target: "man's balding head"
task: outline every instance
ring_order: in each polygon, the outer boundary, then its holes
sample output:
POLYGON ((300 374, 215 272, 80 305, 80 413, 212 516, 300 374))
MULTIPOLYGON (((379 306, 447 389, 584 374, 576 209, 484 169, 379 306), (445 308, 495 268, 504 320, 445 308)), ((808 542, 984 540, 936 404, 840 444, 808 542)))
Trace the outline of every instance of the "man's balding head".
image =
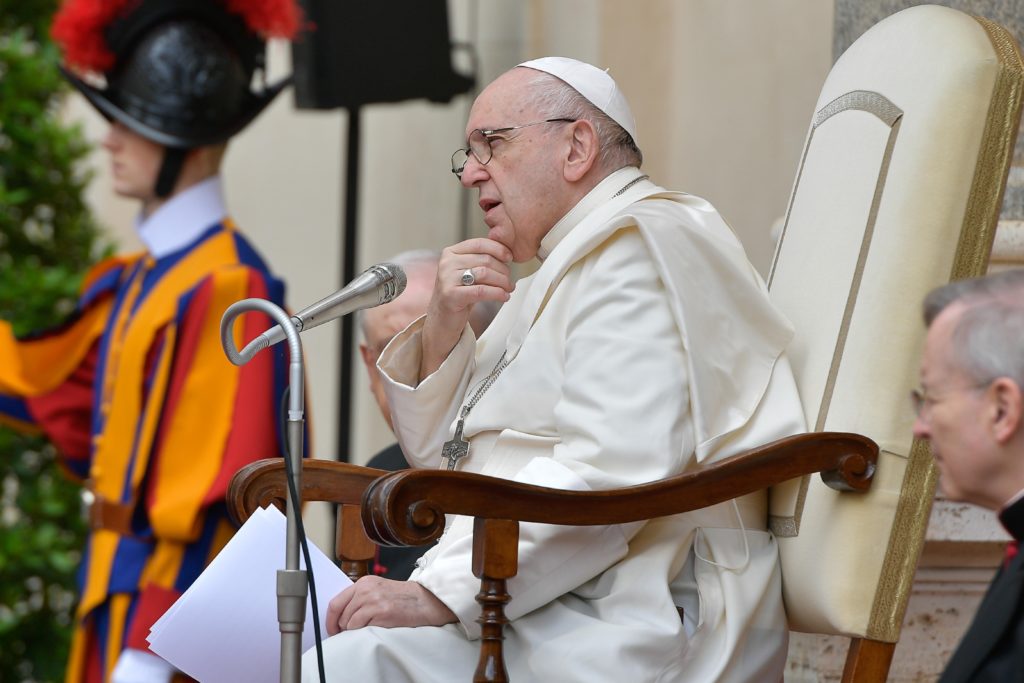
POLYGON ((915 395, 917 416, 913 429, 916 437, 928 440, 940 474, 941 487, 948 498, 998 510, 1024 487, 1024 345, 1024 270, 1012 270, 982 278, 957 281, 933 291, 925 300, 924 313, 928 328, 921 365, 921 387, 915 395))

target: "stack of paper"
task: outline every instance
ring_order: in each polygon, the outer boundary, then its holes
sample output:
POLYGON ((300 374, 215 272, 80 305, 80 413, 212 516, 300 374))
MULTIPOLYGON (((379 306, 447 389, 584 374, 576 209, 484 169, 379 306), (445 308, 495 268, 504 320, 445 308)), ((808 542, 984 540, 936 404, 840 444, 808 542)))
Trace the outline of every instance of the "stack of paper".
MULTIPOLYGON (((277 617, 276 571, 284 568, 286 520, 278 509, 271 507, 256 511, 193 584, 152 627, 148 639, 152 651, 198 681, 216 683, 275 683, 280 677, 280 636, 277 617)), ((322 636, 326 637, 324 621, 329 600, 353 583, 310 541, 309 546, 315 581, 322 636)), ((314 645, 311 605, 307 596, 306 619, 303 635, 303 652, 314 645)))

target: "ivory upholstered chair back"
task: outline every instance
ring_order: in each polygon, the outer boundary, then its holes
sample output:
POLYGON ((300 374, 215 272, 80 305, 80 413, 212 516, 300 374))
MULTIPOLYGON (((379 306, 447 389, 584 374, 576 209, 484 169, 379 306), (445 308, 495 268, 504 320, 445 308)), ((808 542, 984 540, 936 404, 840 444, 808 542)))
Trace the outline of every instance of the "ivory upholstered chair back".
POLYGON ((888 643, 897 641, 927 523, 937 477, 926 444, 913 440, 908 391, 917 384, 917 367, 924 334, 919 305, 928 290, 947 281, 985 273, 1019 123, 1023 76, 1020 51, 1010 34, 995 23, 944 7, 927 5, 904 10, 878 23, 851 46, 830 71, 816 106, 769 281, 772 297, 797 328, 791 356, 811 430, 860 432, 878 443, 881 451, 874 481, 867 495, 844 495, 826 487, 818 477, 807 477, 772 488, 770 524, 779 539, 787 611, 793 630, 849 636, 888 643))

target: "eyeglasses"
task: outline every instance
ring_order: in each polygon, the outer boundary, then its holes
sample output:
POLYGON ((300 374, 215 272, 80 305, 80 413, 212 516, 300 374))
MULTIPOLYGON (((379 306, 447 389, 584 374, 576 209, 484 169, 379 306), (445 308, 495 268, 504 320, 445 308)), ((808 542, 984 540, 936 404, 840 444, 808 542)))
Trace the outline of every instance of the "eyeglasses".
POLYGON ((569 122, 574 122, 578 119, 568 118, 554 118, 515 126, 487 130, 477 128, 471 132, 468 139, 468 147, 457 149, 451 156, 452 172, 460 179, 471 152, 481 165, 485 165, 491 160, 493 153, 491 142, 492 138, 507 140, 506 133, 523 128, 550 123, 569 122))
POLYGON ((909 397, 912 409, 916 417, 920 418, 925 408, 935 404, 944 396, 959 392, 968 391, 974 391, 988 387, 992 382, 992 380, 967 386, 951 389, 939 395, 930 395, 924 388, 916 388, 911 391, 909 397))

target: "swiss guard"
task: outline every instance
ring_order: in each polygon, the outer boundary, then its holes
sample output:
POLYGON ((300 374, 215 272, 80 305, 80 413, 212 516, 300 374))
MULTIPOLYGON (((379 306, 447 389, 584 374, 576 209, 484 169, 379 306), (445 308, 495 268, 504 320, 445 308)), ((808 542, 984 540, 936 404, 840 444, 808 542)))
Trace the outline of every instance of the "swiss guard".
MULTIPOLYGON (((278 414, 286 381, 286 349, 269 350, 241 368, 231 365, 220 346, 219 321, 227 305, 256 296, 284 305, 284 287, 230 217, 224 198, 220 168, 228 140, 255 119, 289 82, 267 83, 265 57, 268 37, 294 38, 303 20, 292 0, 66 0, 55 18, 51 33, 62 49, 64 75, 111 124, 103 145, 110 156, 114 191, 140 203, 136 229, 145 251, 101 262, 86 276, 74 314, 61 327, 18 339, 0 320, 0 420, 19 429, 41 431, 57 446, 67 472, 84 483, 91 527, 79 574, 80 599, 66 680, 73 683, 188 680, 147 649, 149 628, 192 583, 236 531, 224 507, 226 490, 234 471, 253 460, 281 455, 283 441, 278 414)), ((250 338, 272 325, 267 316, 251 314, 244 319, 243 334, 250 338)))

